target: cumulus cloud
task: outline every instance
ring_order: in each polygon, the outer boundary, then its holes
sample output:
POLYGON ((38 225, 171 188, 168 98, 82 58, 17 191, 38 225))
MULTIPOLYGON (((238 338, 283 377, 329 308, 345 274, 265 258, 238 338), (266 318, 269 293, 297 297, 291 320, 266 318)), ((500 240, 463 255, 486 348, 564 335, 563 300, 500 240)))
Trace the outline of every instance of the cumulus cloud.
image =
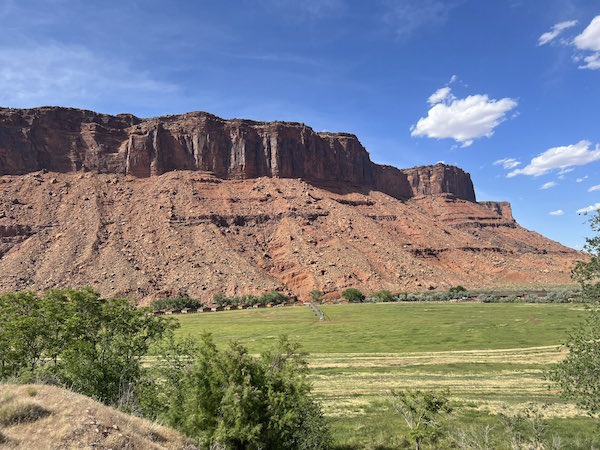
POLYGON ((552 210, 549 214, 549 215, 554 216, 560 216, 564 215, 564 211, 560 209, 557 210, 553 211, 552 210))
POLYGON ((569 20, 571 21, 566 21, 555 24, 549 32, 546 32, 541 35, 538 40, 538 45, 541 46, 546 44, 550 42, 560 35, 563 31, 576 25, 578 21, 574 20, 569 20))
POLYGON ((502 165, 504 169, 509 170, 507 169, 512 169, 520 165, 522 163, 513 158, 505 158, 498 160, 494 161, 493 165, 502 165))
POLYGON ((582 58, 585 64, 579 66, 580 69, 585 69, 596 70, 600 69, 600 15, 593 18, 589 25, 585 28, 583 32, 575 37, 572 44, 578 49, 582 51, 586 51, 595 52, 582 58))
POLYGON ((599 185, 595 185, 589 188, 588 191, 589 192, 593 192, 600 191, 600 183, 599 185))
POLYGON ((587 26, 583 32, 574 38, 573 42, 576 47, 581 50, 600 51, 600 15, 593 18, 589 25, 587 26))
POLYGON ((580 214, 586 214, 595 212, 600 210, 600 202, 577 210, 577 213, 580 214))
POLYGON ((591 145, 589 141, 583 140, 576 144, 551 148, 532 159, 530 163, 524 168, 515 170, 506 175, 510 178, 519 175, 540 176, 557 169, 566 169, 575 166, 580 166, 588 164, 595 161, 600 160, 600 146, 596 146, 595 150, 590 149, 591 145))
POLYGON ((510 98, 504 98, 499 100, 491 99, 486 95, 471 95, 462 99, 457 99, 452 93, 450 87, 445 87, 438 90, 429 97, 428 101, 432 106, 429 110, 427 116, 419 119, 416 125, 411 127, 411 133, 412 137, 423 136, 440 139, 445 138, 452 138, 464 147, 468 147, 473 143, 474 139, 492 136, 495 128, 506 119, 506 114, 517 106, 517 101, 510 98))
POLYGON ((540 188, 540 189, 545 190, 555 187, 558 184, 554 181, 549 181, 551 182, 544 183, 540 188))

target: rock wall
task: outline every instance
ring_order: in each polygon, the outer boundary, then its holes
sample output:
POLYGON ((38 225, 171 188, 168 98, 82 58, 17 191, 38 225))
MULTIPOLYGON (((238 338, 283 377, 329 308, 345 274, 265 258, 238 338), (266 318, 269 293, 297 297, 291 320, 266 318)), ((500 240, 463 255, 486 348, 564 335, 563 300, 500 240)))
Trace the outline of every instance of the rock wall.
POLYGON ((475 201, 475 195, 470 176, 459 168, 440 164, 403 170, 373 163, 355 135, 343 133, 318 133, 302 123, 258 122, 237 119, 225 120, 207 113, 194 113, 145 119, 126 114, 111 116, 83 110, 53 107, 43 107, 26 110, 0 108, 0 175, 20 175, 44 169, 57 172, 92 171, 102 173, 128 174, 138 177, 148 177, 175 170, 204 170, 224 179, 239 179, 262 177, 301 178, 314 183, 342 183, 381 191, 400 200, 422 195, 451 194, 460 199, 475 201))

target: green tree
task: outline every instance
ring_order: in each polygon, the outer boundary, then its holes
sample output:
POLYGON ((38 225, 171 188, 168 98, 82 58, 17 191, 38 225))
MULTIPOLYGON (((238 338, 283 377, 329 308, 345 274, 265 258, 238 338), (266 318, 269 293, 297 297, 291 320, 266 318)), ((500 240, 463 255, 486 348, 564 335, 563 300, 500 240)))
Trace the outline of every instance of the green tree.
POLYGON ((373 296, 380 302, 395 302, 395 298, 390 290, 382 290, 374 293, 373 296))
MULTIPOLYGON (((199 438, 203 448, 252 449, 271 448, 284 449, 329 449, 331 442, 330 435, 319 405, 310 396, 310 385, 307 378, 308 370, 305 355, 299 351, 298 346, 282 338, 276 348, 264 353, 259 357, 251 356, 243 345, 233 342, 224 350, 219 350, 210 335, 204 335, 200 344, 168 342, 158 351, 159 356, 155 371, 149 376, 146 393, 153 397, 158 391, 161 405, 153 418, 157 418, 193 437, 199 438)), ((142 395, 141 403, 154 409, 152 398, 148 400, 142 395)))
MULTIPOLYGON (((585 248, 589 255, 589 259, 577 263, 572 273, 574 278, 580 283, 584 297, 590 303, 585 320, 582 325, 571 333, 565 345, 569 352, 567 357, 550 371, 549 378, 557 384, 563 397, 573 400, 581 407, 585 409, 591 414, 600 413, 600 311, 599 307, 600 299, 600 234, 587 239, 585 248)), ((600 211, 591 221, 592 229, 600 233, 600 211)))
POLYGON ((443 414, 450 413, 452 410, 449 404, 448 391, 443 391, 438 393, 431 391, 409 390, 391 390, 388 394, 388 398, 395 410, 403 417, 409 430, 408 437, 412 442, 417 450, 421 449, 423 444, 428 443, 434 443, 438 440, 442 433, 442 429, 440 421, 443 414))
POLYGON ((104 300, 91 289, 77 290, 50 290, 41 298, 31 292, 21 292, 0 296, 0 378, 15 376, 25 380, 40 376, 50 376, 58 382, 86 395, 97 398, 109 404, 117 404, 125 392, 133 391, 143 372, 142 360, 152 344, 171 332, 174 326, 172 322, 149 314, 147 310, 137 308, 125 299, 104 300))
POLYGON ((353 303, 361 303, 365 300, 365 295, 359 290, 355 288, 347 288, 342 292, 342 296, 350 302, 353 303))

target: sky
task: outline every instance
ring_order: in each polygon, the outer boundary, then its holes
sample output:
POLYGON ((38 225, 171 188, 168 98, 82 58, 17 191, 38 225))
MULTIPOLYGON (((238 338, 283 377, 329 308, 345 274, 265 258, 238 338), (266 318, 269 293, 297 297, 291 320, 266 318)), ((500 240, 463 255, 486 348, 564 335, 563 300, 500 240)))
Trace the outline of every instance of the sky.
POLYGON ((222 117, 304 122, 317 131, 344 131, 356 134, 375 161, 403 168, 440 162, 459 166, 471 174, 478 200, 510 201, 518 223, 569 246, 581 249, 590 233, 589 218, 600 205, 600 131, 598 109, 600 97, 600 3, 596 0, 234 0, 228 1, 90 0, 0 0, 0 106, 22 108, 50 105, 78 107, 112 114, 127 112, 143 117, 205 110, 222 117))

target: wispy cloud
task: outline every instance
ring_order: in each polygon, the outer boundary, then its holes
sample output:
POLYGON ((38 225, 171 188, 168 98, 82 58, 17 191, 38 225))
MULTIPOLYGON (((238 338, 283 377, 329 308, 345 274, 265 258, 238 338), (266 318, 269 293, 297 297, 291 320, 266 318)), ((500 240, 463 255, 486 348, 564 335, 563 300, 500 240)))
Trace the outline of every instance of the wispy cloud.
POLYGON ((556 186, 558 184, 554 181, 550 181, 543 184, 540 188, 541 190, 545 190, 550 189, 556 186))
POLYGON ((599 185, 595 185, 590 187, 588 190, 588 192, 593 192, 600 191, 600 183, 599 185))
POLYGON ((552 41, 556 38, 565 30, 569 28, 573 27, 577 24, 577 20, 569 20, 571 21, 566 21, 555 24, 549 32, 544 33, 539 37, 538 41, 538 45, 541 46, 546 44, 552 41))
MULTIPOLYGON (((600 15, 593 18, 589 24, 581 33, 570 39, 561 39, 557 41, 566 46, 571 46, 575 48, 576 52, 573 56, 573 61, 579 64, 578 69, 600 70, 600 15)), ((560 35, 563 31, 576 25, 577 21, 572 20, 556 24, 550 31, 541 35, 538 42, 540 46, 552 41, 560 35)))
POLYGON ((527 166, 521 169, 517 169, 506 175, 510 178, 519 175, 540 176, 555 170, 562 170, 570 168, 574 166, 582 166, 600 160, 600 146, 597 145, 595 149, 590 148, 592 144, 589 141, 583 140, 576 144, 551 148, 533 158, 527 166))
POLYGON ((580 183, 589 178, 588 177, 586 174, 586 176, 578 178, 576 180, 577 183, 580 183))
POLYGON ((507 169, 512 169, 520 165, 522 163, 513 158, 505 158, 498 160, 494 161, 493 165, 502 165, 504 169, 509 170, 507 169))
POLYGON ((444 23, 448 18, 450 11, 463 2, 459 0, 450 1, 430 0, 381 0, 385 10, 383 17, 384 23, 392 29, 398 38, 404 39, 410 36, 419 29, 438 26, 444 23))
POLYGON ((262 0, 262 3, 269 8, 275 8, 293 15, 300 18, 324 18, 339 12, 345 8, 345 0, 304 0, 300 1, 294 0, 262 0))
POLYGON ((549 215, 554 216, 562 216, 564 215, 564 211, 561 209, 560 209, 553 211, 549 212, 549 215))
POLYGON ((63 105, 84 106, 105 96, 116 98, 134 98, 144 94, 167 96, 177 91, 177 87, 173 84, 157 80, 147 73, 135 70, 120 61, 105 59, 81 46, 70 46, 57 43, 48 43, 40 44, 33 43, 21 47, 13 46, 0 48, 0 105, 24 107, 59 104, 63 105))
POLYGON ((577 213, 580 214, 586 214, 595 212, 600 210, 600 202, 599 202, 577 210, 577 213))
POLYGON ((429 98, 428 103, 433 106, 429 109, 427 116, 419 119, 416 125, 411 127, 411 136, 426 136, 430 138, 451 138, 465 147, 472 145, 473 141, 478 138, 492 136, 496 127, 506 120, 506 114, 517 106, 517 101, 510 98, 504 98, 499 100, 491 99, 486 95, 471 95, 463 99, 458 99, 453 95, 449 86, 436 90, 429 98))

